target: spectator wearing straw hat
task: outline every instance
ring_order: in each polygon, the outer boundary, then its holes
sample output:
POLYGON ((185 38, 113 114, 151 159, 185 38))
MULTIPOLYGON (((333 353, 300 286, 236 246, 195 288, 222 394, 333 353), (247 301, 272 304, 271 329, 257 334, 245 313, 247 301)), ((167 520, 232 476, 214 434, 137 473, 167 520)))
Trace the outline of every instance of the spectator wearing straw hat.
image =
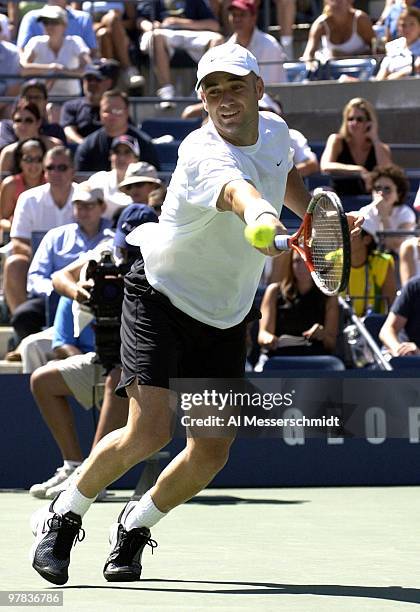
POLYGON ((124 179, 119 185, 119 189, 128 195, 131 199, 133 203, 146 204, 148 203, 149 195, 158 187, 162 185, 162 181, 158 177, 156 168, 150 164, 143 162, 139 162, 137 163, 133 163, 128 166, 124 179))

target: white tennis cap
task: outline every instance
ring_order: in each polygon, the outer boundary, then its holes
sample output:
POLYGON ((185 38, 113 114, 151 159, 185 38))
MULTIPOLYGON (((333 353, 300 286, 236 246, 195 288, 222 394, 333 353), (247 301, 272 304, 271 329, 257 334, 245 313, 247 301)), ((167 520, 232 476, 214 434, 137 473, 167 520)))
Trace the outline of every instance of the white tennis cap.
POLYGON ((215 72, 225 72, 239 76, 245 76, 253 71, 257 76, 260 76, 259 66, 255 57, 251 52, 241 45, 228 42, 224 44, 216 46, 210 49, 203 55, 198 64, 197 71, 197 79, 196 90, 198 90, 204 77, 215 72))

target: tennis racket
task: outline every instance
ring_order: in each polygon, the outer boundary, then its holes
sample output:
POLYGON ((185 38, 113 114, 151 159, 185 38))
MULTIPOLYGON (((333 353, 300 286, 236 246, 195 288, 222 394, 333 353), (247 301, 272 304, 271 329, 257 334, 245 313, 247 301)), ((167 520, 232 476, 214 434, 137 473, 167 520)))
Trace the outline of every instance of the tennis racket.
MULTIPOLYGON (((336 295, 346 287, 349 279, 351 254, 350 237, 347 220, 338 196, 332 192, 323 192, 312 197, 300 227, 296 233, 290 236, 286 235, 275 235, 274 244, 278 250, 286 250, 293 249, 302 257, 317 287, 326 295, 336 295)), ((252 234, 257 235, 262 228, 262 241, 265 236, 274 231, 272 226, 257 226, 253 232, 246 231, 245 235, 252 245, 262 247, 252 238, 252 234)))
POLYGON ((323 192, 312 197, 299 230, 291 236, 276 235, 274 241, 275 247, 281 250, 293 249, 302 257, 315 283, 320 290, 327 295, 335 295, 344 290, 348 283, 351 263, 351 256, 350 235, 347 221, 339 198, 334 192, 323 192))

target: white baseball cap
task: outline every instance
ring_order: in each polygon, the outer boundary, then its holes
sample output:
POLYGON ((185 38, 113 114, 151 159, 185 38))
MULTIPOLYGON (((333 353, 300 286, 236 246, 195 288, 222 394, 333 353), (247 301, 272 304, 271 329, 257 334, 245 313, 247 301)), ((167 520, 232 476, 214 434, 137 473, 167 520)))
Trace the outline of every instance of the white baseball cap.
POLYGON ((247 49, 241 45, 228 42, 211 48, 203 55, 198 64, 196 90, 198 91, 202 80, 208 75, 215 72, 225 72, 239 76, 245 76, 253 71, 258 77, 260 74, 258 63, 254 55, 247 49))

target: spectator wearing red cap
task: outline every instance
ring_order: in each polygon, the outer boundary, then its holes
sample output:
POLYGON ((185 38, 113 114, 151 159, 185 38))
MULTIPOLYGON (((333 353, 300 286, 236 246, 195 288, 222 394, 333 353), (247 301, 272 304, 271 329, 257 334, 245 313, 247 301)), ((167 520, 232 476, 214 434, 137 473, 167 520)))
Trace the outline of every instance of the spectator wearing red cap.
POLYGON ((228 8, 229 22, 234 34, 229 38, 228 42, 236 43, 241 45, 246 48, 256 57, 260 67, 261 77, 266 85, 287 81, 282 64, 287 58, 282 47, 274 37, 261 31, 256 27, 257 15, 257 4, 255 0, 231 0, 228 8), (277 62, 273 63, 264 64, 265 62, 277 62))

